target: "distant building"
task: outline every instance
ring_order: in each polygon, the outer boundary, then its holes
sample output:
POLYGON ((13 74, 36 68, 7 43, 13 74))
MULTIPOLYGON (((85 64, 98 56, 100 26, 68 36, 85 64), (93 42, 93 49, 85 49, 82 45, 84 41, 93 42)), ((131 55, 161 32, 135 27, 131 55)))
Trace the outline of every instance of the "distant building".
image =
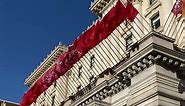
MULTIPOLYGON (((140 15, 138 15, 136 20, 132 23, 128 21, 124 21, 117 29, 113 31, 111 35, 90 51, 73 66, 65 75, 60 77, 56 82, 37 98, 36 103, 33 103, 32 106, 185 106, 185 19, 180 16, 174 17, 173 14, 169 15, 176 0, 131 0, 134 7, 138 10, 140 15), (167 18, 169 21, 165 22, 167 18)), ((34 71, 26 80, 25 84, 31 88, 43 73, 47 71, 57 58, 60 55, 67 49, 64 45, 58 45, 51 53, 34 71)), ((103 17, 115 4, 117 0, 96 0, 91 3, 90 10, 100 17, 103 17)), ((124 2, 127 0, 121 0, 124 2)))
POLYGON ((19 104, 17 103, 4 100, 1 100, 0 98, 0 106, 19 106, 19 104))

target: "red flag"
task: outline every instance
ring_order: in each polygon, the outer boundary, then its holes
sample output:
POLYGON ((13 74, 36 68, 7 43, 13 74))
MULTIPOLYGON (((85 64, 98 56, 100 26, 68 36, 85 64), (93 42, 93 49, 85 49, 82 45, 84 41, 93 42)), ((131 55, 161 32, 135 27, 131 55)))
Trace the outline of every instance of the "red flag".
POLYGON ((116 28, 118 26, 125 20, 126 20, 127 16, 127 10, 121 2, 120 0, 118 0, 118 1, 115 6, 115 7, 112 8, 104 17, 101 21, 97 23, 97 25, 99 28, 99 39, 100 41, 104 39, 110 35, 116 28))
POLYGON ((73 45, 69 45, 68 49, 68 53, 69 52, 76 49, 77 47, 77 40, 74 40, 72 44, 73 45))
POLYGON ((66 68, 65 64, 63 62, 57 61, 55 65, 55 70, 54 70, 56 74, 60 75, 58 76, 64 75, 67 69, 66 68))
POLYGON ((22 98, 22 100, 20 104, 20 106, 29 106, 28 103, 29 105, 29 100, 28 96, 29 98, 28 93, 25 93, 22 98))
POLYGON ((88 48, 86 46, 85 42, 86 36, 84 36, 86 32, 84 33, 80 36, 79 37, 77 41, 77 48, 76 48, 80 55, 80 57, 84 55, 84 54, 88 52, 88 48))
POLYGON ((177 0, 173 7, 172 11, 175 16, 179 15, 177 14, 182 14, 183 2, 182 0, 177 0))
POLYGON ((75 63, 91 49, 99 43, 110 35, 112 31, 124 21, 127 17, 127 11, 126 9, 120 1, 119 0, 116 4, 116 6, 111 9, 102 20, 103 21, 99 21, 84 33, 76 40, 75 40, 65 53, 58 57, 58 58, 55 64, 42 75, 40 79, 38 79, 34 86, 30 88, 26 94, 24 95, 20 104, 20 106, 28 106, 35 102, 38 96, 45 91, 48 87, 52 85, 53 82, 57 80, 60 76, 65 74, 75 63))
POLYGON ((85 38, 84 39, 84 43, 86 46, 86 48, 90 49, 97 45, 99 43, 97 37, 98 39, 98 30, 99 30, 97 26, 94 25, 90 27, 86 32, 87 33, 84 33, 85 38))
POLYGON ((20 103, 20 106, 28 106, 32 104, 34 101, 35 103, 35 101, 37 97, 38 96, 34 96, 36 95, 34 94, 32 89, 34 88, 31 88, 30 90, 23 95, 22 100, 20 103))
POLYGON ((185 0, 181 1, 183 2, 182 13, 182 17, 184 17, 185 19, 185 0))
MULTIPOLYGON (((119 25, 125 20, 126 20, 128 13, 128 11, 122 3, 121 1, 118 1, 115 7, 116 9, 116 13, 118 16, 116 20, 117 20, 117 25, 119 25)), ((116 25, 116 27, 117 27, 117 26, 116 25)))
POLYGON ((134 7, 133 6, 129 1, 126 8, 128 12, 128 16, 127 19, 131 21, 132 23, 136 17, 138 13, 137 9, 134 7))

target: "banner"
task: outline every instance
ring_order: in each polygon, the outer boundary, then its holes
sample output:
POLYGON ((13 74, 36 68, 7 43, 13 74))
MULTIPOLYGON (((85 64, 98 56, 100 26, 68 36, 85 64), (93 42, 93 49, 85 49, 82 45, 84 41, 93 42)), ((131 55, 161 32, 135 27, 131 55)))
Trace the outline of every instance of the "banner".
POLYGON ((72 68, 75 63, 91 49, 97 45, 103 40, 107 38, 122 22, 128 18, 131 21, 133 21, 137 14, 137 10, 129 3, 128 4, 129 7, 125 8, 125 6, 118 0, 118 1, 114 7, 100 20, 98 21, 93 25, 85 32, 81 35, 80 35, 78 39, 73 42, 72 45, 69 46, 67 51, 60 56, 58 58, 54 64, 41 76, 34 85, 34 86, 29 89, 24 95, 20 104, 20 106, 28 106, 35 102, 39 95, 43 93, 48 87, 52 85, 52 83, 56 81, 59 77, 63 75, 71 68, 72 68))

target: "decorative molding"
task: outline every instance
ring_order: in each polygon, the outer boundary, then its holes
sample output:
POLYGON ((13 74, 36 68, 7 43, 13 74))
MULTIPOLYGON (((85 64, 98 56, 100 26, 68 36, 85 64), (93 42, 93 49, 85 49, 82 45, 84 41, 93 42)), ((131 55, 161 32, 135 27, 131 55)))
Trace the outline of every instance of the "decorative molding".
POLYGON ((111 106, 111 104, 101 101, 97 100, 94 100, 90 102, 86 105, 89 106, 111 106))
POLYGON ((103 8, 107 7, 105 6, 108 5, 110 2, 111 1, 111 2, 115 0, 95 0, 93 1, 95 2, 91 2, 90 10, 97 15, 100 16, 102 15, 101 12, 103 9, 103 8))
POLYGON ((25 81, 25 85, 28 85, 30 88, 37 80, 38 78, 39 80, 39 76, 40 78, 43 74, 44 73, 52 66, 57 58, 58 57, 67 49, 65 45, 61 44, 60 44, 56 47, 55 48, 52 52, 51 50, 51 52, 44 61, 40 63, 40 64, 29 76, 25 81))
MULTIPOLYGON (((83 89, 82 88, 83 95, 79 95, 78 98, 76 96, 75 98, 70 106, 82 106, 86 105, 94 100, 103 100, 107 97, 112 96, 118 93, 126 88, 131 85, 131 79, 135 76, 139 74, 140 72, 144 71, 155 64, 159 65, 165 68, 169 68, 174 72, 178 73, 178 71, 184 70, 185 57, 184 53, 178 51, 172 50, 174 49, 164 47, 160 45, 153 43, 152 43, 139 51, 135 51, 139 53, 132 56, 128 59, 119 63, 119 64, 107 70, 101 74, 95 79, 101 78, 99 77, 103 78, 109 73, 111 73, 113 77, 111 79, 103 81, 103 82, 98 85, 92 87, 88 87, 88 86, 83 89)), ((159 38, 167 40, 169 42, 173 43, 173 40, 161 35, 153 35, 149 37, 155 36, 159 37, 159 38)), ((143 42, 139 42, 140 45, 143 42)), ((148 39, 146 36, 145 40, 148 39)), ((183 73, 179 73, 180 75, 183 73)))
POLYGON ((148 17, 149 16, 149 18, 152 17, 148 15, 152 15, 151 13, 153 12, 154 9, 156 12, 156 8, 160 8, 158 7, 162 5, 160 1, 156 0, 155 0, 153 4, 150 6, 148 7, 150 8, 147 8, 145 13, 144 14, 145 17, 148 17))

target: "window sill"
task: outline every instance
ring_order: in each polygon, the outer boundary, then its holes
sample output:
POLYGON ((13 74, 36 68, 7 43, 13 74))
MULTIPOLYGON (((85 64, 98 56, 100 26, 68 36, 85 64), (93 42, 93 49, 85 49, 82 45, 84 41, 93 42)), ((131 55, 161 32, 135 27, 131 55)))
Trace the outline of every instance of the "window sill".
POLYGON ((143 15, 146 17, 154 10, 160 6, 161 6, 161 2, 160 2, 156 0, 157 1, 153 1, 155 2, 146 9, 146 13, 143 15))
POLYGON ((154 31, 159 32, 163 32, 164 27, 162 26, 158 27, 157 29, 153 29, 154 31))

